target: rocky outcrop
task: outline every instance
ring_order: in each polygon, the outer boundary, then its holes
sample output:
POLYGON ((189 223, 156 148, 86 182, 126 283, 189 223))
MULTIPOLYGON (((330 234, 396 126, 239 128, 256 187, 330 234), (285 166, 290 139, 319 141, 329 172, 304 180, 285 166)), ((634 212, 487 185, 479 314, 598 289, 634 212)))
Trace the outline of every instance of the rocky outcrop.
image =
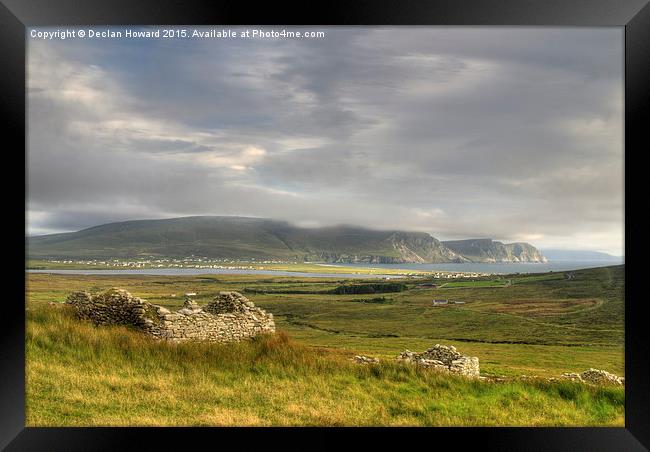
POLYGON ((448 346, 437 344, 431 348, 421 353, 417 353, 406 350, 399 355, 396 359, 400 362, 408 363, 442 372, 446 372, 473 378, 478 378, 480 374, 479 361, 477 357, 465 356, 458 352, 454 346, 448 346))
POLYGON ((624 386, 624 377, 620 377, 603 370, 591 368, 581 373, 566 373, 562 374, 562 377, 574 381, 598 385, 613 385, 624 386))
POLYGON ((111 289, 95 296, 87 292, 75 292, 68 297, 67 302, 75 308, 78 318, 87 319, 98 325, 116 324, 133 326, 149 334, 155 338, 177 342, 190 340, 220 342, 232 342, 255 336, 262 333, 274 333, 275 326, 272 314, 254 306, 252 302, 238 292, 222 292, 203 308, 188 298, 180 311, 173 312, 134 296, 122 289, 111 289))

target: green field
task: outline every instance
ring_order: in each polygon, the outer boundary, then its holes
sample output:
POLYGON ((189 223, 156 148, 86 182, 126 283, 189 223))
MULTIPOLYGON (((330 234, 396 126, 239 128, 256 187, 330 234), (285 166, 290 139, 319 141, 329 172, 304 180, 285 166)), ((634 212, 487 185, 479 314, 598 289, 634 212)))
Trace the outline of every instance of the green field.
POLYGON ((268 277, 259 275, 151 276, 98 276, 27 274, 27 391, 28 425, 436 425, 623 425, 623 388, 594 388, 572 383, 519 380, 520 375, 552 377, 593 367, 624 375, 623 266, 574 271, 572 280, 560 273, 509 276, 498 286, 493 279, 435 281, 439 284, 462 284, 435 288, 417 287, 421 281, 402 279, 408 290, 393 293, 339 295, 328 292, 343 284, 364 284, 343 279, 268 277), (238 290, 275 316, 279 337, 231 345, 189 344, 173 345, 153 343, 141 335, 121 327, 99 328, 74 320, 63 306, 48 303, 62 301, 74 289, 97 291, 118 286, 157 305, 179 308, 185 292, 195 292, 201 305, 223 290, 238 290), (464 380, 395 365, 394 357, 405 349, 421 351, 437 343, 455 345, 462 353, 479 357, 482 376, 512 376, 506 383, 464 380), (358 353, 379 357, 382 365, 366 367, 355 365, 349 358, 358 353), (466 303, 432 307, 432 299, 449 299, 466 303), (298 291, 302 293, 258 293, 271 290, 298 291))
POLYGON ((441 288, 449 289, 454 288, 480 288, 501 287, 505 287, 511 284, 511 279, 498 279, 496 280, 480 280, 454 281, 442 284, 441 288))

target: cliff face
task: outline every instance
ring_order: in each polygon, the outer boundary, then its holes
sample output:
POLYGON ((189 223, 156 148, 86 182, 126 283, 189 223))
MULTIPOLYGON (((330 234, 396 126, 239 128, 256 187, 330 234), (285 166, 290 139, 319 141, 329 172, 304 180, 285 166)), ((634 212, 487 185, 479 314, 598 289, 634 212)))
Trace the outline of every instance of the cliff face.
MULTIPOLYGON (((362 247, 370 252, 352 253, 343 251, 335 252, 330 250, 338 248, 338 246, 307 255, 308 260, 320 260, 335 263, 375 263, 386 264, 409 263, 433 263, 468 262, 464 258, 446 247, 438 240, 427 233, 396 231, 394 232, 382 232, 380 236, 374 238, 371 243, 369 239, 362 247)), ((374 231, 368 235, 375 235, 374 231)))
POLYGON ((388 241, 403 260, 403 262, 425 263, 444 262, 464 262, 462 256, 445 246, 438 240, 426 233, 416 233, 396 232, 389 237, 388 241))
POLYGON ((527 243, 518 242, 507 244, 489 239, 471 239, 467 240, 447 241, 441 243, 448 248, 461 255, 470 262, 481 262, 496 263, 519 262, 543 263, 548 261, 535 247, 527 243))
POLYGON ((546 257, 542 255, 540 251, 528 243, 516 242, 517 243, 506 244, 504 245, 510 257, 512 262, 527 262, 544 263, 548 261, 546 257))

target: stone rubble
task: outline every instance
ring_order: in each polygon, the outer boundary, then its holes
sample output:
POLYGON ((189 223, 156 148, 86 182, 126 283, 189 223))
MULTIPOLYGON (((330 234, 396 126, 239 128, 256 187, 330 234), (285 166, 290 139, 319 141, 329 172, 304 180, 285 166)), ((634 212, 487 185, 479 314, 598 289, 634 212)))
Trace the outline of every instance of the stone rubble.
POLYGON ((362 355, 357 355, 352 359, 356 362, 360 364, 376 364, 380 363, 378 358, 370 357, 362 355))
POLYGON ((478 358, 463 355, 457 351, 455 347, 436 344, 431 348, 421 353, 417 353, 406 350, 399 355, 396 359, 400 362, 408 363, 442 372, 446 372, 465 376, 471 378, 478 378, 480 373, 478 358))
POLYGON ((188 298, 181 309, 175 312, 133 296, 125 290, 115 288, 96 295, 83 291, 70 294, 66 302, 75 307, 78 318, 91 320, 95 325, 117 324, 134 326, 156 338, 175 342, 193 340, 219 342, 232 342, 255 336, 259 334, 275 332, 274 316, 257 307, 249 300, 237 292, 222 292, 203 308, 188 298))
POLYGON ((609 384, 623 386, 625 382, 624 377, 620 377, 603 370, 591 368, 581 373, 566 373, 562 374, 563 378, 585 383, 600 385, 605 385, 609 384))

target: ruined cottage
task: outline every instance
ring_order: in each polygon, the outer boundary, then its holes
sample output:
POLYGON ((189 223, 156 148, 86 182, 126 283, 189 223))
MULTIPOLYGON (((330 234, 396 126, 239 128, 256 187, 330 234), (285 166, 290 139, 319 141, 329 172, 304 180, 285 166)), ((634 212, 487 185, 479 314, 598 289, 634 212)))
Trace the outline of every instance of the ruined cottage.
POLYGON ((477 357, 472 357, 464 355, 457 351, 455 347, 437 344, 431 348, 421 353, 417 353, 406 350, 397 356, 397 362, 408 363, 442 372, 451 373, 477 379, 480 375, 479 361, 477 357))
POLYGON ((172 341, 185 341, 190 340, 219 342, 223 343, 237 341, 255 336, 259 334, 276 332, 273 315, 257 307, 249 300, 238 292, 222 292, 206 305, 202 307, 188 298, 180 310, 173 312, 161 306, 154 305, 140 298, 132 296, 127 290, 113 288, 105 292, 93 295, 86 291, 76 292, 69 295, 66 302, 74 307, 78 318, 90 320, 97 325, 128 325, 133 326, 149 334, 155 338, 172 341))

